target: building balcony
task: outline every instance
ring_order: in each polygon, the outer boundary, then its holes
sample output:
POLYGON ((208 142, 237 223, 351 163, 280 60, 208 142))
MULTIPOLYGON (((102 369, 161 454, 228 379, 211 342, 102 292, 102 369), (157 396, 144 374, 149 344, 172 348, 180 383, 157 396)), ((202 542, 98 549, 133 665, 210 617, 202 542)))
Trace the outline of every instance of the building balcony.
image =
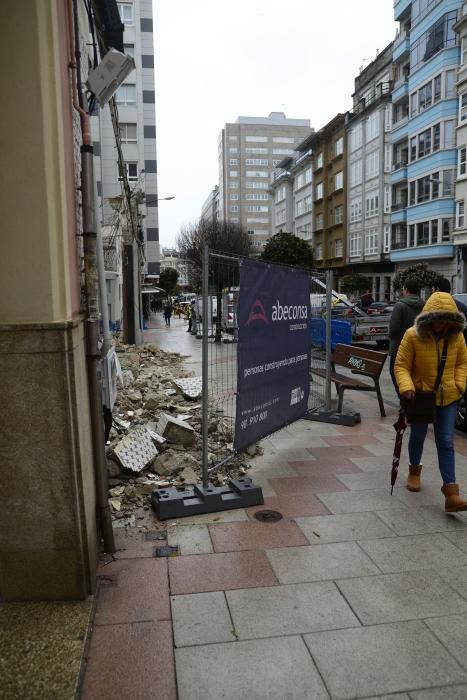
POLYGON ((408 97, 409 92, 408 81, 408 76, 405 76, 394 82, 394 86, 392 94, 392 100, 393 104, 398 102, 402 99, 408 97))
POLYGON ((394 21, 399 21, 404 14, 410 9, 413 0, 394 0, 394 21))
POLYGON ((405 208, 401 208, 393 213, 391 213, 391 224, 405 223, 407 220, 407 211, 405 208))
POLYGON ((396 202, 391 205, 391 212, 397 212, 403 210, 407 208, 407 202, 396 202))
POLYGON ((394 85, 392 81, 382 83, 378 84, 372 92, 364 98, 362 98, 354 105, 353 116, 363 113, 368 108, 381 100, 390 100, 394 85))
POLYGON ((408 166, 407 162, 398 162, 393 165, 391 176, 391 183, 394 184, 407 180, 407 170, 408 166))
POLYGON ((404 245, 403 249, 398 250, 392 247, 390 258, 391 262, 399 262, 415 260, 423 260, 441 258, 453 258, 455 253, 455 247, 450 243, 444 243, 446 244, 441 244, 417 246, 408 248, 404 245))
POLYGON ((407 248, 407 244, 406 240, 404 241, 396 240, 392 240, 391 243, 391 249, 392 251, 405 249, 407 248))
POLYGON ((398 36, 394 42, 393 51, 393 60, 396 61, 400 59, 404 56, 409 53, 410 47, 410 35, 404 34, 403 36, 398 36))

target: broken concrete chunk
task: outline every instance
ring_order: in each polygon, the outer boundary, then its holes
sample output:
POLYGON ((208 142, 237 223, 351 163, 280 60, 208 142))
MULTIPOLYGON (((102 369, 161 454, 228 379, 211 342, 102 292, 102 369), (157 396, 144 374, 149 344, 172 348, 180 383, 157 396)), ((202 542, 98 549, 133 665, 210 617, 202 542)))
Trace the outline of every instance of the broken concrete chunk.
POLYGON ((190 467, 186 467, 179 473, 179 478, 183 480, 186 484, 194 484, 199 481, 199 477, 194 470, 190 467))
POLYGON ((121 509, 121 500, 117 498, 111 498, 110 500, 110 504, 113 511, 115 512, 119 512, 121 509))
POLYGON ((165 413, 161 413, 158 421, 157 432, 170 442, 179 443, 186 445, 192 445, 195 441, 195 433, 192 427, 187 423, 165 413))
POLYGON ((131 386, 135 380, 135 378, 133 373, 130 369, 126 369, 122 371, 121 379, 123 387, 127 388, 131 386))
POLYGON ((201 396, 202 390, 202 377, 192 377, 190 378, 183 378, 173 379, 174 384, 181 389, 182 393, 189 398, 193 399, 197 398, 201 396))
POLYGON ((145 428, 138 428, 123 438, 115 448, 114 452, 124 468, 128 469, 134 472, 139 472, 152 462, 158 454, 158 451, 145 428))

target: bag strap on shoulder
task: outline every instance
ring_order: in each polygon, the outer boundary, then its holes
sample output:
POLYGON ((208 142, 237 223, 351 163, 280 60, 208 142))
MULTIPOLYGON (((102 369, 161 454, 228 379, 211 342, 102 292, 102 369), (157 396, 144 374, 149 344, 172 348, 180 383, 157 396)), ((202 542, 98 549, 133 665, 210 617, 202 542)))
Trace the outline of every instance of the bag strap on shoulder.
POLYGON ((434 387, 434 391, 437 392, 438 389, 441 382, 442 376, 445 368, 447 356, 448 344, 447 340, 445 338, 443 346, 441 357, 439 362, 438 367, 437 375, 434 387))

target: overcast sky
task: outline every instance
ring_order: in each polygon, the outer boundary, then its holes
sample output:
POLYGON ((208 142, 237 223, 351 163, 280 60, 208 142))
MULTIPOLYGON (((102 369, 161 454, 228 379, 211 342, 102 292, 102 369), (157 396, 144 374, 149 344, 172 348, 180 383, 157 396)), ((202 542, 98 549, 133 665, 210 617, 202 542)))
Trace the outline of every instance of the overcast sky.
POLYGON ((199 219, 203 202, 218 181, 217 152, 218 135, 225 122, 234 122, 238 115, 268 116, 271 111, 284 111, 289 118, 307 118, 317 131, 337 113, 350 110, 355 78, 361 65, 367 65, 394 38, 396 25, 393 21, 393 0, 237 0, 233 2, 214 0, 154 0, 156 105, 159 197, 175 195, 175 200, 159 202, 160 246, 173 246, 181 226, 199 219))

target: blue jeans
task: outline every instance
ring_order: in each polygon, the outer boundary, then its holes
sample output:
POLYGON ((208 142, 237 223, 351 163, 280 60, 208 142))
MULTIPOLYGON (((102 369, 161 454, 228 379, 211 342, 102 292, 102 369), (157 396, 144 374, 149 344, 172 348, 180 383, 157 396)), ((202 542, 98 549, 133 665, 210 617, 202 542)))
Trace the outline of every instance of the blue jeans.
MULTIPOLYGON (((456 402, 449 405, 436 407, 436 422, 434 423, 435 441, 437 446, 439 470, 444 484, 456 483, 455 470, 455 460, 453 440, 456 416, 458 404, 456 402)), ((423 448, 428 426, 427 424, 412 424, 408 447, 410 463, 418 466, 421 462, 423 448)))

